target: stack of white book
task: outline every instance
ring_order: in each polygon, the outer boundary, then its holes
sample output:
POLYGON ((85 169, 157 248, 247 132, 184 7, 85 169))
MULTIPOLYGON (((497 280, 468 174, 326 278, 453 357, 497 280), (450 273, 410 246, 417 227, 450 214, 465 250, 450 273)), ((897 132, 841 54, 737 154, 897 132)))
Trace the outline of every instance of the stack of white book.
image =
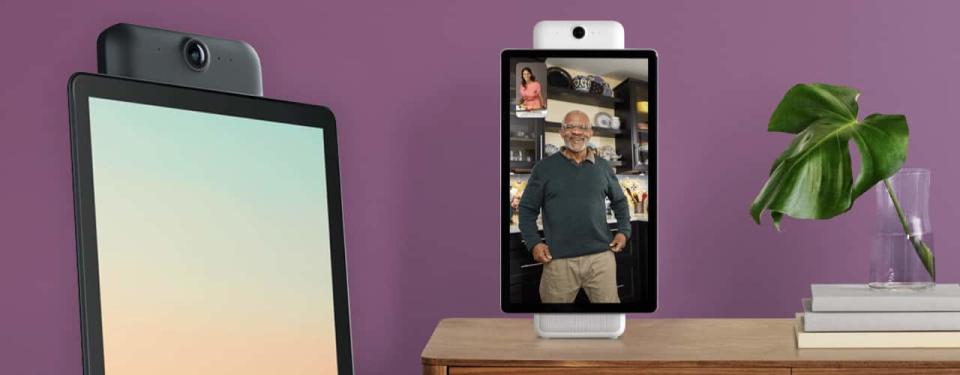
POLYGON ((812 284, 812 299, 803 299, 803 312, 797 314, 796 333, 798 348, 960 348, 960 284, 941 284, 922 290, 877 290, 862 284, 812 284))

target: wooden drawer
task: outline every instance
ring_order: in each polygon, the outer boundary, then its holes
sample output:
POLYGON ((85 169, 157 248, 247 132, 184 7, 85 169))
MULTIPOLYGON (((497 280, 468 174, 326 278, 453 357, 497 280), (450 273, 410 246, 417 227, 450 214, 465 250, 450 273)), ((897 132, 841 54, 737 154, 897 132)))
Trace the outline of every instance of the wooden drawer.
POLYGON ((960 368, 932 369, 902 368, 897 369, 889 368, 794 368, 792 374, 797 375, 797 374, 806 375, 935 375, 960 374, 960 368))
POLYGON ((701 375, 733 375, 737 374, 758 375, 791 375, 790 368, 587 368, 565 367, 542 367, 538 368, 528 367, 452 367, 448 369, 448 375, 517 375, 521 374, 544 375, 550 374, 573 375, 701 375))

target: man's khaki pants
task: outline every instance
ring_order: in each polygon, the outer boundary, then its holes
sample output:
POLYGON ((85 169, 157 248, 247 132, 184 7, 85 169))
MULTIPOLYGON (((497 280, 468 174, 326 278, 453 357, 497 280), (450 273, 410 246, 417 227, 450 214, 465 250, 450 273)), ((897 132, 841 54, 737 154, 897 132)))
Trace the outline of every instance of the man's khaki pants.
POLYGON ((542 303, 573 303, 580 288, 583 288, 591 303, 620 303, 616 283, 616 263, 614 254, 611 250, 604 252, 576 257, 559 259, 554 259, 544 264, 539 290, 542 303))

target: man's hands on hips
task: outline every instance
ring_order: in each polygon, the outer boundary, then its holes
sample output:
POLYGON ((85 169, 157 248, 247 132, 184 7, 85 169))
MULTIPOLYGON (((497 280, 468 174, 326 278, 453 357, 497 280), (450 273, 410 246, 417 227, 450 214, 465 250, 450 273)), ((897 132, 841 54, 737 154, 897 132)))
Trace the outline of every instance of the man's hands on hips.
MULTIPOLYGON (((540 242, 534 246, 531 252, 534 260, 540 263, 546 263, 552 261, 552 256, 550 253, 549 247, 546 243, 540 242)), ((612 241, 609 245, 609 249, 614 252, 621 252, 626 245, 627 239, 625 235, 617 233, 612 241)))
POLYGON ((611 251, 616 252, 620 252, 625 247, 626 243, 626 236, 620 233, 617 233, 612 241, 609 245, 611 251))
POLYGON ((540 263, 546 263, 552 260, 552 257, 549 250, 549 246, 543 242, 539 242, 541 243, 536 244, 532 250, 532 255, 534 260, 540 263))

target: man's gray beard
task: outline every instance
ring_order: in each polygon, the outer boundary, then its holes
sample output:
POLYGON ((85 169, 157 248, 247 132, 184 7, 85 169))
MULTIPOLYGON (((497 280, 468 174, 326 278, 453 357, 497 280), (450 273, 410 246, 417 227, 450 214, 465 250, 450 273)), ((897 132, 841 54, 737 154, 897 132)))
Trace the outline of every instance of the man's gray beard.
POLYGON ((587 149, 588 145, 587 144, 588 140, 585 140, 582 145, 582 149, 576 149, 572 147, 570 142, 565 140, 564 139, 565 147, 568 149, 574 152, 581 152, 587 149))

